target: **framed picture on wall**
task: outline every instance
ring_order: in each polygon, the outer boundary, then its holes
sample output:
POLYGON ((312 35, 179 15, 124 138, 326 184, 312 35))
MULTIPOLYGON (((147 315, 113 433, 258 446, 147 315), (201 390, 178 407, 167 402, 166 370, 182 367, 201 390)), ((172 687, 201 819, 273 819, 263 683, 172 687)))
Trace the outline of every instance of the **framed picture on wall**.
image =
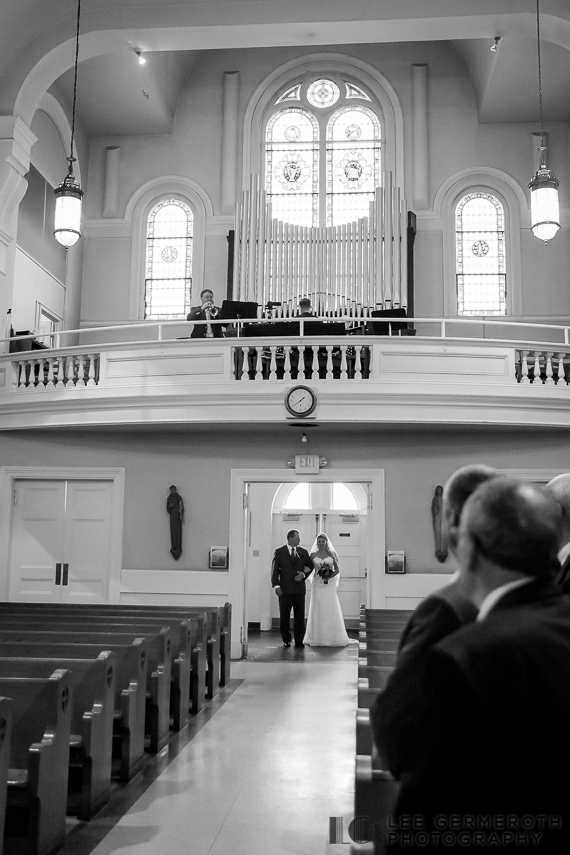
POLYGON ((405 553, 402 551, 388 551, 386 558, 386 572, 393 574, 405 574, 405 553))
POLYGON ((209 569, 228 569, 228 547, 217 547, 211 546, 209 552, 209 569))

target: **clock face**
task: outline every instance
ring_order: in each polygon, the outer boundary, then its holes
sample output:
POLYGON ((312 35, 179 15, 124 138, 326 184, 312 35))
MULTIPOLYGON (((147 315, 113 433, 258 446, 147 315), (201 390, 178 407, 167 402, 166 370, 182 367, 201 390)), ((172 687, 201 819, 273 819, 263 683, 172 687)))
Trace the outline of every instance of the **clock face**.
POLYGON ((316 396, 313 390, 305 386, 296 386, 288 391, 285 398, 285 404, 287 409, 291 415, 303 417, 313 412, 316 406, 316 396))

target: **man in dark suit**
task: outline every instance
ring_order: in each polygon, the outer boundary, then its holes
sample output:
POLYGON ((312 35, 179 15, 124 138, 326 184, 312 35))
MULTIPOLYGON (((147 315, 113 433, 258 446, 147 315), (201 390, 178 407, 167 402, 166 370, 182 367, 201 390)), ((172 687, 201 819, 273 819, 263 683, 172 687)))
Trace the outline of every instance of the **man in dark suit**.
MULTIPOLYGON (((464 592, 465 581, 459 569, 451 578, 450 583, 424 599, 412 614, 400 639, 396 665, 390 676, 384 689, 371 707, 370 715, 375 741, 381 757, 395 777, 399 778, 406 767, 408 758, 413 758, 416 748, 417 709, 421 698, 426 657, 432 645, 477 617, 477 609, 464 592)), ((455 557, 461 514, 466 501, 478 486, 497 475, 497 471, 485 465, 468 465, 458 470, 448 479, 443 492, 442 530, 450 552, 455 557)))
MULTIPOLYGON (((187 316, 187 321, 204 321, 215 320, 219 314, 219 308, 214 305, 214 297, 213 292, 207 288, 201 291, 200 296, 202 302, 201 306, 192 307, 190 312, 187 316)), ((211 338, 223 336, 222 324, 214 324, 210 325, 206 323, 197 325, 192 329, 191 338, 203 338, 207 337, 211 338)))
POLYGON ((570 473, 564 473, 551 480, 546 487, 547 492, 551 495, 561 508, 561 517, 559 533, 558 556, 560 563, 560 567, 555 576, 555 581, 564 593, 570 593, 570 473))
POLYGON ((277 549, 273 557, 271 576, 271 583, 279 599, 280 625, 280 630, 285 648, 290 646, 291 641, 290 622, 290 613, 293 608, 294 622, 294 639, 296 647, 304 647, 303 640, 305 632, 305 580, 313 570, 313 564, 308 551, 299 546, 300 536, 298 530, 290 530, 287 535, 287 544, 277 549))
POLYGON ((418 710, 421 737, 413 764, 402 776, 399 797, 385 837, 388 853, 495 853, 509 847, 516 852, 542 852, 554 855, 570 852, 570 802, 565 784, 570 766, 570 741, 565 738, 570 714, 570 682, 567 675, 570 658, 570 601, 553 582, 553 568, 558 566, 557 551, 560 510, 552 498, 537 487, 507 476, 498 476, 479 487, 464 506, 456 555, 468 578, 469 597, 479 610, 477 619, 435 645, 428 654, 421 706, 418 710))

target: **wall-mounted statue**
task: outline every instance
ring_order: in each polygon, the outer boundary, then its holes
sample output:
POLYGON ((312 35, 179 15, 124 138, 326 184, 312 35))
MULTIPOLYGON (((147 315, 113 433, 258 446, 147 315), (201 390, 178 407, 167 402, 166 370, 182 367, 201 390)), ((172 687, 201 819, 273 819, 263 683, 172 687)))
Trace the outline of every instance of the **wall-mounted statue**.
POLYGON ((170 517, 171 553, 174 559, 178 560, 182 552, 182 527, 184 512, 184 503, 174 484, 169 487, 170 493, 167 499, 166 506, 167 511, 170 517))
POLYGON ((443 531, 443 487, 439 484, 435 489, 431 505, 432 520, 434 533, 435 545, 435 554, 438 560, 442 563, 446 560, 448 553, 447 543, 443 531))

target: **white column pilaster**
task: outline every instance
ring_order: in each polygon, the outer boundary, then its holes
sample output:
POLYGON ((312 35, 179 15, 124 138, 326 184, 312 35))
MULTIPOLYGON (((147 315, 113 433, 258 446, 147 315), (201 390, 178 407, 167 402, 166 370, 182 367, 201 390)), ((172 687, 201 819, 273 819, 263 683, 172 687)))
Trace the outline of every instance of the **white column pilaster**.
POLYGON ((119 189, 120 151, 120 146, 107 146, 105 150, 105 169, 104 198, 103 217, 114 219, 118 217, 119 189))
POLYGON ((25 176, 29 169, 31 149, 37 138, 21 118, 14 116, 0 116, 0 319, 5 319, 8 308, 11 308, 14 283, 14 271, 19 204, 25 193, 28 184, 25 176))
POLYGON ((427 209, 429 205, 429 127, 428 104, 428 64, 413 64, 412 69, 412 105, 413 127, 413 169, 414 205, 416 209, 427 209))
POLYGON ((234 212, 236 201, 238 138, 239 76, 239 72, 225 72, 223 86, 222 148, 221 179, 221 214, 230 214, 234 212))

